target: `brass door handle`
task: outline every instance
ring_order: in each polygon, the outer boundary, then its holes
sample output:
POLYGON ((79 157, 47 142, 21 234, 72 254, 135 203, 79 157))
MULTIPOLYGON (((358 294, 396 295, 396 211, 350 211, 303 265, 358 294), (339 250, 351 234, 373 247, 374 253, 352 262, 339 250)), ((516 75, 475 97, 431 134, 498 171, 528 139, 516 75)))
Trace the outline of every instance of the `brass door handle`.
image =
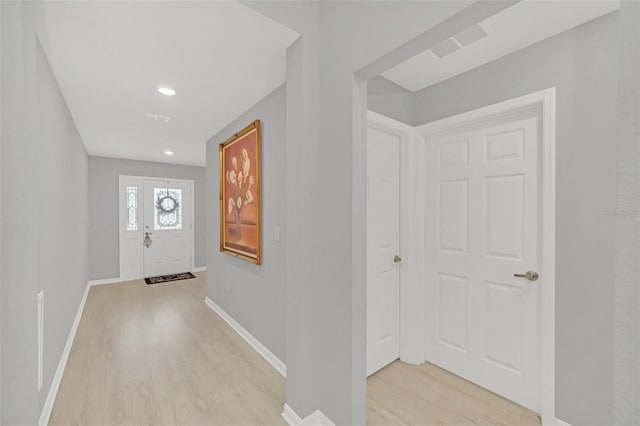
POLYGON ((395 255, 393 259, 394 263, 397 263, 401 261, 403 259, 400 256, 396 255, 395 255))
POLYGON ((537 272, 533 271, 528 271, 524 274, 514 274, 514 277, 525 278, 529 280, 530 281, 535 281, 539 279, 539 275, 537 272))

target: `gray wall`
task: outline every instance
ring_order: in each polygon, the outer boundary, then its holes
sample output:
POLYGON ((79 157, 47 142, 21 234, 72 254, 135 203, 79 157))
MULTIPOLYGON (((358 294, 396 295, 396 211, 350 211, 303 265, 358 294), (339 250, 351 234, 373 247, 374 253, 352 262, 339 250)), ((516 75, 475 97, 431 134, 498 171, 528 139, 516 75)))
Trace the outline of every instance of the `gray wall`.
POLYGON ((90 225, 89 256, 89 280, 117 278, 120 274, 119 265, 119 236, 118 193, 119 175, 129 175, 151 177, 159 177, 194 180, 194 205, 195 267, 206 267, 206 252, 205 229, 206 225, 205 198, 206 187, 205 178, 205 167, 181 165, 102 157, 89 156, 89 209, 90 225))
POLYGON ((615 218, 604 213, 615 207, 618 61, 618 13, 615 12, 503 58, 415 93, 415 112, 417 125, 555 86, 557 91, 556 296, 556 416, 572 424, 612 424, 613 331, 613 290, 615 239, 615 218))
POLYGON ((378 76, 371 79, 367 82, 367 105, 370 110, 410 125, 414 125, 414 97, 413 93, 393 82, 381 76, 378 76))
POLYGON ((619 210, 616 218, 617 222, 616 277, 615 296, 615 377, 614 385, 615 407, 615 425, 640 425, 640 239, 640 158, 638 149, 640 140, 640 2, 625 1, 620 4, 620 41, 619 98, 618 108, 619 113, 618 161, 617 180, 618 186, 616 206, 619 210))
POLYGON ((88 211, 87 190, 87 154, 46 58, 36 38, 35 2, 1 2, 2 23, 1 103, 2 141, 1 150, 2 248, 1 268, 2 276, 1 297, 2 310, 1 359, 1 423, 9 425, 36 425, 87 282, 88 211), (45 292, 44 384, 39 393, 37 387, 37 353, 36 294, 41 290, 45 292))
POLYGON ((40 288, 45 291, 44 380, 40 395, 40 410, 46 398, 61 355, 88 280, 88 157, 84 146, 43 50, 38 43, 37 52, 37 85, 38 149, 40 180, 37 190, 39 219, 38 248, 38 269, 40 288))
POLYGON ((207 296, 236 320, 281 360, 285 362, 285 256, 283 243, 274 241, 274 227, 280 227, 280 237, 282 242, 287 231, 285 217, 285 115, 286 87, 282 85, 207 142, 207 212, 207 270, 207 296), (219 252, 219 168, 218 145, 256 119, 261 119, 262 193, 262 265, 258 266, 219 252))
POLYGON ((1 138, 1 220, 1 275, 0 299, 2 316, 0 321, 1 353, 0 359, 1 415, 0 424, 7 425, 37 424, 38 414, 36 328, 36 295, 38 287, 38 221, 37 198, 40 182, 37 132, 33 124, 36 117, 36 47, 34 3, 26 1, 0 2, 2 18, 0 26, 2 44, 1 49, 1 108, 2 119, 1 138))

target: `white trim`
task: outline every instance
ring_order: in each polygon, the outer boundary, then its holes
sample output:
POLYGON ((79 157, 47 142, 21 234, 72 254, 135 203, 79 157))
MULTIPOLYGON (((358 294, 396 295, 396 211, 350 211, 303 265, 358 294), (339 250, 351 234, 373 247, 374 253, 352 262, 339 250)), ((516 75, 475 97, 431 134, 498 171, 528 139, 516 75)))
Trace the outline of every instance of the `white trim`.
POLYGON ((425 133, 431 135, 464 125, 472 125, 481 122, 486 121, 487 116, 500 115, 507 113, 530 108, 536 106, 552 107, 552 111, 555 112, 555 102, 548 104, 551 100, 555 101, 555 87, 504 101, 459 114, 421 125, 416 127, 421 133, 425 133))
POLYGON ((289 426, 335 426, 335 424, 325 415, 320 410, 316 410, 308 416, 303 419, 287 404, 285 403, 282 414, 281 414, 283 418, 289 426))
POLYGON ((414 130, 414 127, 402 122, 383 115, 378 113, 368 109, 367 114, 367 121, 384 130, 390 130, 399 131, 408 134, 412 134, 414 130))
POLYGON ((423 287, 408 284, 418 282, 423 282, 419 261, 411 261, 422 259, 422 244, 418 244, 415 238, 410 235, 422 235, 423 222, 416 213, 416 209, 407 206, 419 206, 422 193, 416 189, 417 182, 422 182, 418 175, 422 173, 422 167, 415 168, 416 150, 421 148, 415 144, 415 128, 411 126, 372 111, 367 111, 367 126, 397 135, 400 139, 400 205, 405 207, 400 209, 400 256, 404 259, 400 264, 399 333, 400 349, 399 354, 402 361, 409 363, 418 364, 424 361, 424 341, 419 323, 420 318, 415 315, 422 308, 414 304, 420 304, 423 299, 423 287), (410 197, 414 193, 419 193, 419 197, 410 197), (418 177, 412 180, 412 176, 418 177))
POLYGON ((193 267, 192 272, 205 272, 207 271, 207 267, 196 267, 198 268, 194 268, 193 267))
POLYGON ((546 286, 542 288, 542 344, 541 351, 542 355, 541 414, 543 425, 552 424, 555 417, 555 332, 556 256, 555 252, 556 230, 556 207, 555 203, 556 197, 556 93, 555 87, 538 93, 537 101, 542 107, 542 197, 542 273, 544 273, 546 286))
POLYGON ((65 346, 62 353, 55 373, 39 418, 39 426, 45 426, 48 424, 56 397, 60 386, 63 375, 81 318, 88 295, 91 284, 89 282, 86 287, 81 300, 75 317, 70 330, 65 346))
POLYGON ((254 349, 272 366, 284 377, 286 377, 286 365, 257 339, 252 335, 234 319, 208 297, 204 298, 207 306, 208 306, 222 318, 228 324, 254 349))
POLYGON ((195 180, 190 180, 190 192, 191 210, 190 227, 191 249, 191 270, 193 271, 195 264, 195 255, 196 257, 195 250, 195 180))
POLYGON ((302 426, 336 426, 321 410, 317 410, 302 420, 302 426))
MULTIPOLYGON (((122 279, 118 277, 118 278, 103 279, 95 280, 91 280, 88 282, 88 286, 92 286, 108 284, 124 282, 125 280, 122 279)), ((138 278, 141 279, 142 277, 138 278)))
POLYGON ((551 88, 460 114, 420 126, 415 128, 423 135, 431 135, 462 126, 472 125, 485 120, 490 116, 501 115, 535 107, 541 108, 542 125, 541 186, 541 264, 540 273, 544 280, 542 291, 541 322, 541 384, 540 388, 542 425, 556 425, 555 410, 555 242, 555 189, 556 185, 555 168, 556 138, 556 88, 551 88))
POLYGON ((142 250, 138 253, 132 252, 131 247, 126 251, 125 239, 135 238, 141 241, 143 234, 143 218, 142 211, 143 205, 144 181, 142 177, 123 175, 119 175, 118 192, 118 242, 119 276, 127 280, 135 279, 143 276, 143 265, 142 250), (126 224, 125 212, 126 204, 126 186, 134 186, 138 187, 137 198, 138 207, 136 212, 138 228, 136 231, 126 231, 126 224), (135 255, 138 260, 134 262, 135 266, 134 270, 124 269, 125 259, 132 260, 135 255))
POLYGON ((139 178, 143 180, 167 180, 185 183, 194 182, 194 179, 188 179, 172 178, 153 176, 148 176, 126 175, 119 175, 120 177, 129 178, 139 178))
POLYGON ((295 413, 295 411, 285 402, 281 415, 286 422, 290 426, 298 426, 302 424, 302 418, 295 413))
POLYGON ((555 421, 555 425, 558 426, 571 426, 570 424, 558 418, 556 418, 555 421))

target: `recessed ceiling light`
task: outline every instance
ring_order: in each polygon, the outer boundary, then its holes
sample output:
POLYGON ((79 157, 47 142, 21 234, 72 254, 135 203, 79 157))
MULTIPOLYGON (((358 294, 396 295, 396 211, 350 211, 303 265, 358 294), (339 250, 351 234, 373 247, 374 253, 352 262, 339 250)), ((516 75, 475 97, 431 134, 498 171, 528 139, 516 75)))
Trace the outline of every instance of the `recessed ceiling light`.
POLYGON ((161 94, 168 96, 174 96, 176 93, 176 91, 170 87, 162 86, 163 87, 159 87, 158 90, 161 94))
POLYGON ((165 152, 163 153, 169 156, 170 156, 174 155, 174 152, 170 150, 166 150, 162 152, 165 152))

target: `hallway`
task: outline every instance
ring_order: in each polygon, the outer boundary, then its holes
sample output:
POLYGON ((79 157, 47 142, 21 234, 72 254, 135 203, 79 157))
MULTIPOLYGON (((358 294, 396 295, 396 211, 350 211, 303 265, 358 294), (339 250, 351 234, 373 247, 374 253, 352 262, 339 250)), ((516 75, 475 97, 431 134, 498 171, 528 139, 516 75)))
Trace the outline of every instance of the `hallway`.
POLYGON ((640 1, 436 1, 72 1, 0 0, 0 314, 0 425, 253 425, 392 425, 537 424, 538 418, 428 364, 416 366, 393 362, 400 358, 442 366, 538 413, 545 425, 640 425, 640 152, 640 1), (376 170, 368 135, 370 113, 401 123, 404 130, 384 136, 391 155, 378 154, 376 170), (190 270, 209 271, 192 280, 148 286, 137 278, 190 270), (387 343, 384 362, 367 364, 375 346, 387 343), (375 170, 384 171, 376 197, 368 181, 375 170), (179 258, 179 267, 153 272, 152 259, 166 265, 179 258), (240 133, 252 125, 257 132, 239 144, 240 133), (380 277, 377 296, 370 290, 375 272, 380 277), (175 234, 184 247, 167 242, 175 234), (389 364, 368 380, 364 375, 389 364))
POLYGON ((274 369, 219 317, 205 305, 206 273, 196 273, 197 279, 150 285, 141 280, 92 287, 90 291, 50 420, 50 425, 111 425, 120 424, 193 425, 205 424, 252 425, 279 425, 285 423, 280 416, 285 398, 285 379, 274 369))

